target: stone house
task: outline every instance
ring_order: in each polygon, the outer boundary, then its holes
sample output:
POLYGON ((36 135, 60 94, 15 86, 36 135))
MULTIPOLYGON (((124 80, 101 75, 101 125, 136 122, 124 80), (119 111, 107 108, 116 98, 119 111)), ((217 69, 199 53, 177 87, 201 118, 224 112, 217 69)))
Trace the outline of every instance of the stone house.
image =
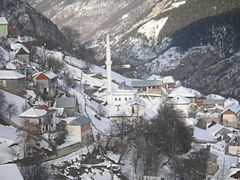
POLYGON ((76 97, 59 97, 61 98, 57 98, 56 103, 56 108, 62 108, 63 110, 61 116, 64 117, 70 117, 75 116, 77 115, 79 111, 78 109, 78 105, 76 97))
POLYGON ((25 94, 26 90, 26 76, 15 71, 5 70, 0 70, 0 88, 15 94, 21 95, 25 94))
POLYGON ((57 80, 57 75, 54 73, 50 71, 46 72, 40 72, 34 75, 33 76, 34 84, 36 88, 36 90, 45 95, 52 96, 54 96, 56 94, 57 80))
POLYGON ((226 148, 226 152, 231 155, 239 156, 240 154, 240 137, 237 137, 235 138, 229 142, 226 148))
POLYGON ((2 37, 6 38, 8 35, 8 22, 6 18, 4 17, 0 17, 0 38, 4 38, 2 37))
POLYGON ((16 44, 11 44, 10 46, 12 50, 16 55, 19 60, 27 64, 29 64, 30 54, 30 52, 23 44, 19 43, 14 43, 16 44))
POLYGON ((83 115, 82 115, 73 119, 66 124, 69 135, 75 140, 76 140, 85 144, 88 144, 93 142, 93 136, 91 124, 91 120, 87 117, 83 115))
POLYGON ((42 134, 48 132, 52 132, 56 131, 57 119, 55 118, 56 112, 56 110, 47 106, 43 105, 40 106, 34 107, 33 107, 20 114, 21 122, 21 126, 26 129, 37 134, 42 134))
POLYGON ((240 118, 240 106, 236 104, 232 104, 228 106, 223 110, 223 112, 221 114, 221 122, 223 125, 235 128, 239 128, 240 126, 239 120, 240 118))

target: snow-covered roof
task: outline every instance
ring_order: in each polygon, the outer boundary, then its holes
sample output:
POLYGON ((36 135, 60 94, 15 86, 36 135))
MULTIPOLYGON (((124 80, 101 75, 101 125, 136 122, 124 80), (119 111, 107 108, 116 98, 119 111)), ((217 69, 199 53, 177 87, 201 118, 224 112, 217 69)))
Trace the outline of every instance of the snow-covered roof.
POLYGON ((217 132, 218 132, 222 129, 226 127, 218 123, 214 124, 216 125, 213 125, 206 130, 212 135, 215 136, 217 132))
POLYGON ((20 43, 13 43, 15 44, 10 44, 11 49, 16 53, 17 53, 22 49, 27 53, 29 54, 30 51, 22 44, 20 43))
POLYGON ((202 96, 201 93, 195 90, 181 86, 179 87, 178 87, 172 90, 172 91, 169 95, 169 97, 181 96, 191 98, 202 96))
POLYGON ((206 99, 221 100, 224 100, 225 98, 219 95, 215 94, 210 94, 206 96, 206 99))
POLYGON ((58 98, 56 101, 56 107, 59 108, 75 108, 77 104, 77 101, 75 97, 60 97, 62 98, 58 98))
POLYGON ((130 100, 127 102, 127 105, 136 105, 134 104, 142 106, 146 106, 146 104, 144 100, 140 98, 134 98, 130 100))
POLYGON ((49 79, 53 79, 57 77, 57 75, 51 71, 46 72, 45 74, 49 79))
POLYGON ((173 77, 171 76, 166 76, 164 77, 163 78, 163 82, 164 84, 171 83, 175 83, 175 81, 173 77))
POLYGON ((233 176, 239 172, 240 172, 240 168, 238 167, 232 167, 234 168, 230 168, 230 172, 227 178, 229 180, 234 180, 237 179, 231 176, 233 176))
POLYGON ((83 115, 79 116, 74 119, 67 124, 74 126, 79 125, 81 126, 87 123, 90 123, 92 121, 86 116, 83 115))
POLYGON ((230 110, 237 114, 240 110, 240 106, 237 104, 233 103, 233 104, 228 105, 230 106, 225 107, 225 108, 222 113, 226 112, 226 111, 230 110))
POLYGON ((163 77, 162 77, 158 75, 153 74, 152 76, 151 74, 151 76, 146 79, 148 80, 163 80, 163 77))
POLYGON ((170 101, 171 104, 178 105, 186 105, 191 103, 191 100, 185 97, 181 96, 177 96, 173 97, 170 101))
POLYGON ((229 98, 225 100, 224 103, 224 107, 227 107, 232 104, 239 105, 239 102, 235 99, 231 98, 229 98))
POLYGON ((134 87, 145 87, 154 86, 158 86, 162 85, 162 81, 158 80, 141 80, 137 81, 132 81, 131 86, 134 87))
POLYGON ((11 62, 8 62, 6 65, 6 69, 11 70, 16 70, 17 69, 16 65, 11 62))
POLYGON ((26 76, 19 73, 15 71, 7 70, 0 70, 0 79, 21 79, 26 77, 26 76))
POLYGON ((20 113, 20 117, 29 117, 34 118, 41 117, 47 114, 47 111, 44 109, 31 108, 29 109, 21 114, 20 113))
POLYGON ((0 179, 3 180, 23 180, 23 178, 16 164, 2 164, 4 165, 0 165, 0 176, 1 174, 0 179))
POLYGON ((3 24, 7 25, 8 23, 7 19, 4 17, 0 17, 0 24, 3 25, 3 24))

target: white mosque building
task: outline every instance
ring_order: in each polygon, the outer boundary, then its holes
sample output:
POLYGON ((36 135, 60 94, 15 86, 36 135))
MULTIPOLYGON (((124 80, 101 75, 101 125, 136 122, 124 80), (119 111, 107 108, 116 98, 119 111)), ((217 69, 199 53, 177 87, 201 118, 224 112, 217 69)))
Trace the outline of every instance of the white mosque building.
MULTIPOLYGON (((109 36, 107 36, 106 43, 106 61, 105 61, 107 73, 107 91, 105 95, 105 101, 106 101, 108 105, 108 109, 109 113, 108 114, 109 118, 114 119, 115 119, 120 116, 118 115, 124 116, 122 115, 129 117, 138 116, 138 114, 142 114, 140 115, 143 116, 144 112, 141 112, 145 110, 144 109, 140 111, 139 112, 139 107, 136 106, 136 103, 140 102, 138 97, 137 94, 137 90, 133 89, 129 86, 127 86, 124 82, 119 85, 118 88, 113 88, 112 85, 112 74, 111 65, 112 67, 111 54, 109 36), (137 102, 133 104, 135 105, 134 106, 132 105, 135 100, 137 102), (138 108, 138 110, 135 110, 135 108, 138 108), (136 112, 138 113, 136 116, 136 112)), ((141 108, 143 103, 142 104, 143 99, 141 102, 141 108)))

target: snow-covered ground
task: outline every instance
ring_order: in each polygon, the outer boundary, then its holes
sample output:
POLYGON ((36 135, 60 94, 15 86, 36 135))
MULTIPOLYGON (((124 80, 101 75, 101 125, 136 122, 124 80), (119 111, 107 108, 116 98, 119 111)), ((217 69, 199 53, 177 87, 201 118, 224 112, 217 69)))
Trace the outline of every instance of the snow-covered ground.
POLYGON ((19 126, 20 124, 20 120, 19 115, 23 112, 23 108, 24 108, 26 104, 26 100, 25 99, 21 97, 5 91, 1 90, 4 94, 7 101, 9 103, 15 104, 17 108, 17 110, 16 114, 14 114, 11 118, 11 120, 18 124, 19 126))

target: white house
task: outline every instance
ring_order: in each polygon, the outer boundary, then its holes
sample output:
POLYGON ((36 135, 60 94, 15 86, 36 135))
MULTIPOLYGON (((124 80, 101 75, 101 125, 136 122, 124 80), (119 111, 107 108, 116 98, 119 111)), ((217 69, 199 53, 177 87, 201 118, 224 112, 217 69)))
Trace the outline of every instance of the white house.
POLYGON ((40 134, 48 132, 51 132, 56 130, 57 119, 55 117, 57 111, 53 108, 43 105, 35 107, 33 107, 29 109, 21 114, 20 113, 21 122, 21 126, 25 128, 30 131, 37 133, 35 134, 40 134))
POLYGON ((235 128, 239 128, 240 126, 239 119, 240 121, 240 106, 236 104, 233 103, 226 107, 225 108, 222 113, 221 116, 221 122, 223 125, 235 128))
POLYGON ((91 120, 87 117, 83 115, 82 115, 75 118, 70 118, 70 122, 69 120, 66 125, 67 127, 67 129, 71 138, 71 139, 75 140, 79 142, 85 143, 89 143, 93 142, 93 135, 91 125, 91 120))
POLYGON ((163 84, 166 89, 170 91, 175 87, 175 81, 173 77, 171 76, 166 76, 164 77, 163 78, 163 84))
POLYGON ((0 38, 5 37, 7 37, 8 33, 8 22, 6 18, 4 17, 0 17, 0 38))
POLYGON ((174 96, 171 100, 170 98, 170 103, 178 110, 182 111, 185 116, 188 117, 189 117, 189 114, 191 110, 191 100, 185 97, 181 96, 174 96))
POLYGON ((170 98, 177 97, 175 96, 180 96, 188 98, 192 100, 193 102, 194 98, 199 97, 201 97, 202 96, 200 92, 197 91, 190 88, 186 88, 186 87, 181 86, 179 87, 178 87, 172 90, 171 93, 167 96, 170 98))
POLYGON ((27 64, 29 64, 30 54, 29 56, 30 52, 29 49, 24 46, 24 45, 20 43, 16 43, 14 44, 10 44, 10 46, 12 50, 21 61, 27 64))

